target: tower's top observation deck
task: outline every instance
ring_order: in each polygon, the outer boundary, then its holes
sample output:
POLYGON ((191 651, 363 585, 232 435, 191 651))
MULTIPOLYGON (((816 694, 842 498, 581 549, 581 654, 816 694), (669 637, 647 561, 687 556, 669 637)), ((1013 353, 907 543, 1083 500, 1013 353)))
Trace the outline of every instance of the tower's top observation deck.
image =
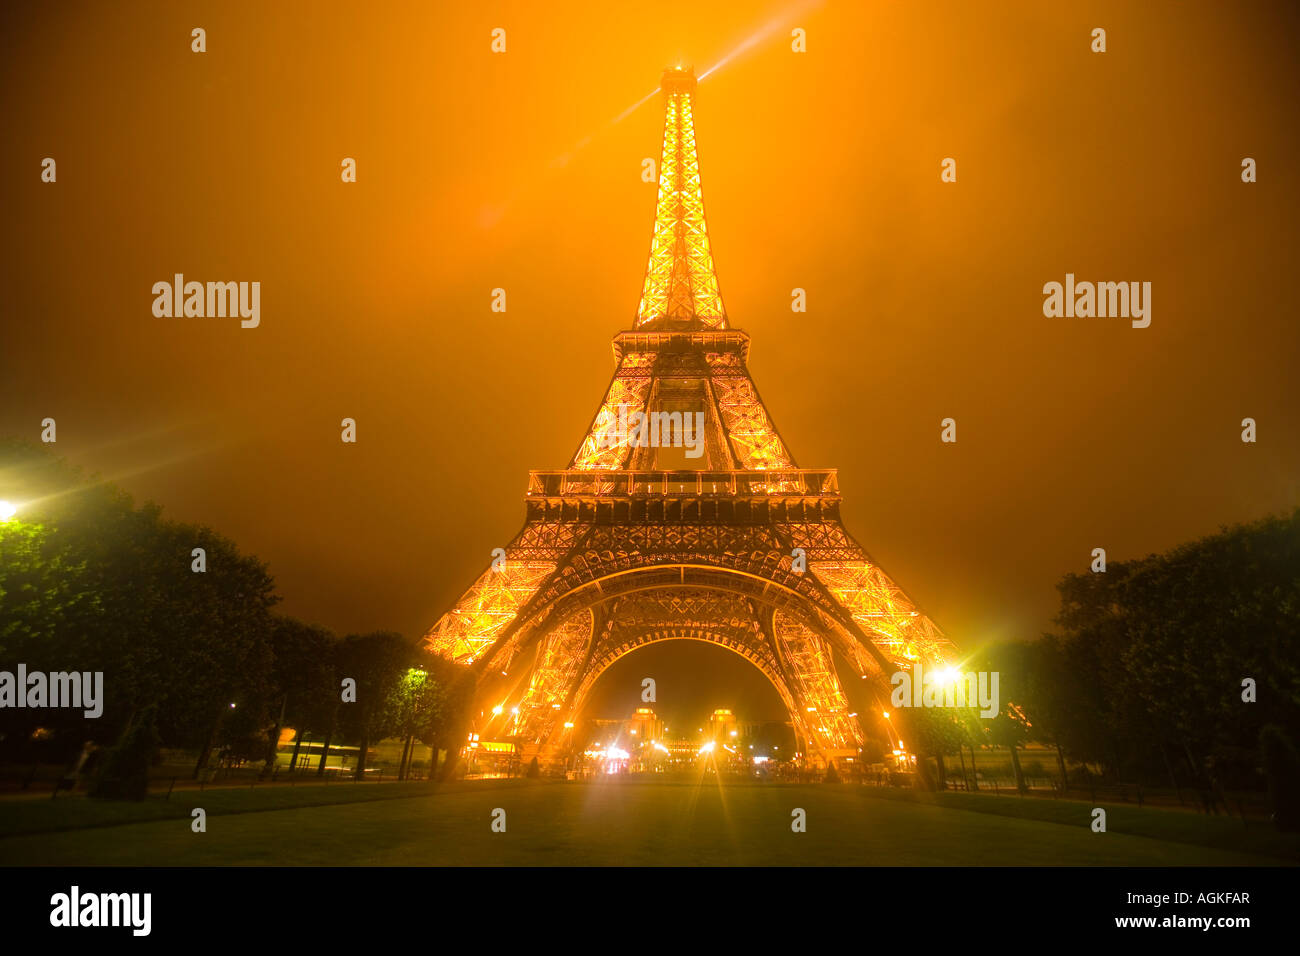
POLYGON ((680 93, 678 92, 693 93, 697 88, 697 79, 694 74, 693 67, 683 67, 665 68, 662 76, 660 89, 667 94, 680 93))

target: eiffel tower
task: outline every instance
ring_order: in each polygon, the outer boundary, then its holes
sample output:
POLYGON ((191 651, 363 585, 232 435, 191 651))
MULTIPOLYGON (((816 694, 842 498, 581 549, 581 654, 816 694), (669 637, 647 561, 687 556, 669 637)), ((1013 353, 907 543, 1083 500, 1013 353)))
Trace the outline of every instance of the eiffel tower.
POLYGON ((940 665, 953 647, 841 525, 836 471, 800 468, 768 415, 747 369, 749 335, 729 324, 716 279, 705 217, 693 121, 694 70, 670 69, 661 78, 666 110, 655 223, 642 293, 632 329, 614 337, 614 378, 566 470, 529 472, 525 527, 423 639, 427 649, 470 669, 483 715, 474 728, 483 739, 513 739, 525 755, 551 759, 571 748, 575 722, 596 680, 615 660, 652 642, 683 639, 714 643, 741 655, 769 678, 789 712, 800 752, 815 764, 858 753, 863 728, 843 693, 832 651, 887 698, 887 674, 917 660, 940 665), (652 420, 667 434, 679 421, 703 424, 691 448, 644 440, 646 430, 622 426, 652 420))

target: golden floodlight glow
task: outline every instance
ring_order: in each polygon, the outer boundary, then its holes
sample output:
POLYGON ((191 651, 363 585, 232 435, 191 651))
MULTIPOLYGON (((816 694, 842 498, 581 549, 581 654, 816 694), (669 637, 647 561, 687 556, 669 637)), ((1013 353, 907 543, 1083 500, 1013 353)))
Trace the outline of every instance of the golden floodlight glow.
POLYGON ((13 517, 17 510, 17 507, 9 501, 0 500, 0 521, 6 521, 13 517))
POLYGON ((503 711, 503 706, 499 704, 492 707, 492 713, 495 715, 500 715, 503 711))

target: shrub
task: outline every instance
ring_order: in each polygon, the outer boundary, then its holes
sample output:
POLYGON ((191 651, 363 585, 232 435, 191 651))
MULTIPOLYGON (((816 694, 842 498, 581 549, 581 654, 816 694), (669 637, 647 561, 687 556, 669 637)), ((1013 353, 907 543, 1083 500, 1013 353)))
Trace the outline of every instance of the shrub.
POLYGON ((106 755, 99 774, 90 789, 89 794, 92 798, 127 800, 143 800, 147 794, 150 768, 158 751, 160 739, 156 726, 156 708, 148 707, 130 724, 119 741, 106 755))

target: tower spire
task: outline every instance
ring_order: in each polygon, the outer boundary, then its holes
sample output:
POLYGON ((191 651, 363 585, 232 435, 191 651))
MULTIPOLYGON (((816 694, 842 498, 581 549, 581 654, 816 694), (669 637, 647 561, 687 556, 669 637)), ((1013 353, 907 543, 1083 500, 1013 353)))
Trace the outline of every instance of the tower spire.
POLYGON ((692 68, 665 69, 660 87, 665 97, 665 120, 656 215, 648 264, 635 325, 638 330, 686 328, 724 329, 728 326, 713 264, 704 211, 692 113, 694 92, 698 84, 692 68))

